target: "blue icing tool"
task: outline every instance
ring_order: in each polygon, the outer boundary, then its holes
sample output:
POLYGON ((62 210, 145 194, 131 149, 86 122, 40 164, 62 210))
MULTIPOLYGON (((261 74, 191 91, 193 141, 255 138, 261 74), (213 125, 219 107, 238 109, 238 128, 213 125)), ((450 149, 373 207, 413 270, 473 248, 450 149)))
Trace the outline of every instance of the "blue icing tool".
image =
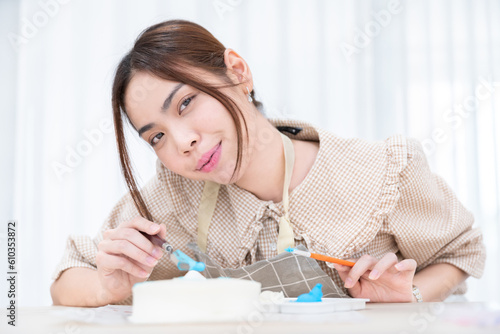
POLYGON ((321 302, 322 300, 323 293, 322 292, 322 284, 318 283, 313 288, 309 293, 302 294, 298 296, 296 302, 321 302))
POLYGON ((170 257, 172 261, 176 264, 178 269, 181 270, 194 270, 200 272, 204 271, 205 269, 205 264, 202 262, 198 262, 194 260, 180 250, 177 250, 172 253, 170 257))

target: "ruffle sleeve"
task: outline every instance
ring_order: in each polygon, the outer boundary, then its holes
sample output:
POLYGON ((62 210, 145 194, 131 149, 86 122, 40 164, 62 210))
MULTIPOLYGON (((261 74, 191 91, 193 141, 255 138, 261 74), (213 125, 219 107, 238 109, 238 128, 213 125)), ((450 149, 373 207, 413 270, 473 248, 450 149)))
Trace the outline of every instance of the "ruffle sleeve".
POLYGON ((422 269, 429 265, 439 263, 450 263, 473 277, 480 278, 484 269, 486 253, 480 229, 473 227, 474 217, 460 202, 454 193, 441 177, 431 172, 421 145, 416 139, 390 138, 387 142, 388 166, 385 189, 382 194, 382 198, 395 204, 394 208, 387 216, 387 225, 390 232, 393 236, 402 257, 415 259, 417 263, 417 271, 422 269))

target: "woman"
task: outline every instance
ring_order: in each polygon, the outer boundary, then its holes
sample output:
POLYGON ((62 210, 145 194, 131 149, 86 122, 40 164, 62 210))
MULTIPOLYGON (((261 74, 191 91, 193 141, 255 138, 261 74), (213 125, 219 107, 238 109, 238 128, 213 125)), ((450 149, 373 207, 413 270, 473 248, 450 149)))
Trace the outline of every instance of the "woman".
POLYGON ((90 306, 130 302, 132 285, 140 281, 172 278, 182 274, 146 236, 157 235, 168 240, 174 248, 192 254, 185 244, 196 240, 213 260, 223 267, 238 268, 276 255, 287 246, 305 245, 309 250, 355 261, 354 268, 320 263, 323 270, 353 297, 368 298, 374 302, 406 302, 442 300, 452 293, 465 293, 464 281, 470 275, 480 278, 484 265, 485 253, 480 231, 472 229, 473 217, 459 202, 443 180, 430 172, 419 142, 396 135, 383 142, 370 143, 355 139, 346 140, 302 122, 269 120, 261 113, 262 105, 255 100, 252 74, 248 65, 235 51, 226 48, 205 29, 191 22, 175 20, 153 25, 140 35, 133 48, 119 63, 113 86, 113 110, 116 135, 122 170, 130 191, 116 206, 94 240, 87 237, 70 237, 66 253, 55 273, 51 291, 54 304, 90 306), (142 139, 151 145, 158 157, 157 174, 140 192, 137 187, 124 139, 123 124, 124 118, 132 125, 142 139))

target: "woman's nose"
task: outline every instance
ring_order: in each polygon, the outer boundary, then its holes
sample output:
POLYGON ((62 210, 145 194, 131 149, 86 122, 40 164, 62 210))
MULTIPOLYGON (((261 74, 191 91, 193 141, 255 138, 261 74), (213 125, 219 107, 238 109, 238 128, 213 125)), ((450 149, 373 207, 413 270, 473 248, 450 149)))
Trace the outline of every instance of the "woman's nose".
POLYGON ((171 129, 171 134, 173 141, 177 147, 177 151, 178 151, 180 155, 184 155, 189 154, 192 150, 196 148, 197 142, 198 144, 200 139, 198 132, 194 130, 191 126, 187 126, 184 124, 175 124, 171 129))
POLYGON ((197 138, 196 134, 190 134, 184 133, 178 135, 176 140, 175 141, 177 145, 177 148, 180 154, 183 155, 189 154, 196 146, 198 142, 198 138, 197 138))
POLYGON ((186 154, 190 152, 194 147, 195 146, 197 141, 196 140, 192 140, 188 146, 187 144, 185 148, 181 148, 181 153, 186 154))

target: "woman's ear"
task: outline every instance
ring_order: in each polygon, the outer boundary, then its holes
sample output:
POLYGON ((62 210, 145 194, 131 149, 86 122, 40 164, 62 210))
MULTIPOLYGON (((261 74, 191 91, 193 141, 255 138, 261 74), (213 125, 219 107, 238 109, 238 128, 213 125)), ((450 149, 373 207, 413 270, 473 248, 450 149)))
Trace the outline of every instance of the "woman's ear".
POLYGON ((237 84, 242 83, 252 91, 253 89, 253 84, 252 75, 250 70, 247 64, 244 59, 240 56, 233 50, 228 48, 224 53, 224 60, 228 73, 229 77, 237 84))

